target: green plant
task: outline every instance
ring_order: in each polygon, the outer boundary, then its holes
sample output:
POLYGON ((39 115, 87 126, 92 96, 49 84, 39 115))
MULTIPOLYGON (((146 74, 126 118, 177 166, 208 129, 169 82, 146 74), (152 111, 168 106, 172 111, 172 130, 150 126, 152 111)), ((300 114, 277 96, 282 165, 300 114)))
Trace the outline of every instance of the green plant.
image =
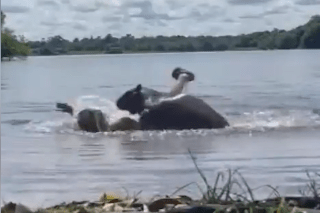
MULTIPOLYGON (((197 171, 201 177, 206 187, 206 191, 201 190, 203 196, 202 200, 208 203, 216 204, 228 202, 242 201, 247 203, 255 201, 253 191, 263 187, 267 187, 272 189, 272 194, 280 198, 280 195, 276 188, 269 185, 265 185, 252 189, 247 182, 240 172, 236 169, 233 171, 230 169, 227 170, 228 175, 227 180, 223 184, 224 178, 224 173, 219 171, 215 179, 213 187, 208 183, 207 179, 203 173, 198 166, 195 158, 189 149, 188 150, 197 171), (238 193, 232 192, 233 186, 238 186, 242 191, 242 193, 238 193), (219 183, 222 183, 222 186, 219 186, 219 183), (239 181, 236 176, 241 179, 239 181), (247 198, 250 197, 251 201, 247 198), (247 193, 250 196, 246 196, 247 193)), ((185 187, 193 183, 190 183, 184 186, 185 187)))
POLYGON ((309 196, 310 194, 315 198, 320 198, 320 184, 317 182, 315 178, 320 177, 320 174, 316 172, 315 171, 312 178, 311 175, 308 170, 306 170, 307 178, 308 176, 309 181, 304 188, 299 190, 300 193, 304 196, 309 196))

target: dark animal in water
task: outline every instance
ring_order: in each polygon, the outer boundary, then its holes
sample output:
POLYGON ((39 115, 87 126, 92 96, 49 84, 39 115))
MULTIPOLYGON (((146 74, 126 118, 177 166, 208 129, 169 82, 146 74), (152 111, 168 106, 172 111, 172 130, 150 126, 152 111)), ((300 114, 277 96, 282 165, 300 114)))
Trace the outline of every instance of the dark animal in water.
POLYGON ((200 99, 190 95, 180 95, 160 101, 159 103, 149 105, 145 103, 145 99, 141 91, 142 89, 141 83, 137 87, 126 92, 117 101, 117 107, 122 110, 126 110, 133 114, 140 113, 140 118, 139 122, 142 130, 159 130, 172 129, 176 130, 191 129, 213 129, 224 128, 229 125, 228 121, 222 116, 214 110, 206 103, 200 99))
MULTIPOLYGON (((77 122, 80 129, 85 131, 92 132, 118 131, 135 130, 140 129, 140 123, 128 117, 124 117, 113 123, 109 125, 104 115, 101 110, 95 109, 84 109, 77 114, 77 122)), ((179 82, 173 88, 170 93, 159 92, 155 90, 147 88, 141 88, 140 92, 143 96, 144 100, 151 99, 151 101, 155 101, 160 99, 162 97, 169 97, 181 93, 183 88, 186 83, 195 79, 194 74, 184 69, 178 67, 174 69, 171 76, 179 82)), ((65 103, 57 103, 56 106, 58 111, 66 112, 73 116, 74 112, 73 107, 65 103)))

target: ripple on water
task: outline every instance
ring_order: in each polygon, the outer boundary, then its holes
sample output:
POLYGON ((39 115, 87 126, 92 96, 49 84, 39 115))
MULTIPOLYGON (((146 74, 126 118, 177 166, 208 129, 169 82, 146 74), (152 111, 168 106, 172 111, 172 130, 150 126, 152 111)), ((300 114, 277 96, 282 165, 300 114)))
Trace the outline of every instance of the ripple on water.
MULTIPOLYGON (((279 192, 294 194, 308 179, 303 169, 319 171, 319 137, 320 122, 318 85, 319 75, 316 54, 306 51, 259 53, 250 51, 243 54, 231 52, 222 55, 214 53, 200 53, 161 55, 119 56, 115 57, 105 56, 31 57, 29 63, 16 67, 19 63, 7 63, 7 71, 3 72, 2 87, 6 96, 1 106, 2 126, 3 131, 1 153, 2 166, 1 171, 1 196, 6 200, 45 206, 65 201, 88 199, 97 199, 101 192, 120 191, 124 186, 131 194, 143 189, 142 196, 149 197, 158 193, 164 195, 173 192, 177 188, 194 181, 205 187, 188 154, 188 147, 195 154, 199 168, 202 169, 209 182, 213 185, 218 171, 224 171, 228 168, 238 168, 252 188, 267 184, 280 187, 279 192), (225 129, 216 130, 161 131, 98 133, 87 133, 79 130, 73 117, 59 112, 55 112, 55 99, 73 97, 77 94, 90 94, 86 96, 75 97, 70 103, 78 111, 86 107, 92 107, 100 109, 108 115, 108 121, 112 122, 124 116, 137 117, 118 110, 114 102, 91 94, 98 93, 108 97, 116 98, 113 94, 135 87, 135 81, 165 91, 169 90, 168 86, 163 85, 160 75, 156 74, 177 63, 182 61, 186 68, 197 72, 196 88, 195 95, 206 101, 229 120, 231 126, 225 129), (50 69, 52 60, 64 65, 60 70, 50 69), (304 59, 297 63, 291 64, 293 56, 304 59), (147 75, 160 77, 150 81, 147 75), (46 84, 48 77, 56 84, 46 84), (80 73, 75 82, 73 73, 80 73), (110 71, 105 71, 100 67, 108 67, 110 71), (90 79, 85 73, 90 70, 90 79), (114 63, 119 60, 126 63, 114 63), (222 59, 227 57, 228 63, 222 59), (154 66, 156 60, 159 66, 154 66), (33 83, 40 78, 39 82, 33 83)), ((196 185, 192 185, 180 193, 201 196, 196 185)), ((269 195, 270 191, 264 188, 255 195, 264 198, 269 195)))
MULTIPOLYGON (((218 129, 206 130, 202 129, 194 130, 186 130, 176 131, 172 130, 158 131, 145 131, 149 137, 159 137, 174 134, 179 137, 186 137, 194 135, 202 136, 215 135, 225 135, 245 133, 254 133, 252 132, 261 133, 271 131, 293 130, 307 128, 320 128, 320 116, 317 109, 312 111, 304 110, 269 110, 261 111, 257 110, 245 112, 236 111, 227 113, 227 118, 231 126, 224 129, 218 129)), ((12 125, 25 125, 25 130, 29 132, 47 133, 70 134, 82 135, 88 137, 117 136, 128 133, 121 132, 99 133, 89 133, 80 131, 78 126, 77 126, 75 118, 65 117, 63 119, 59 119, 48 121, 36 122, 28 120, 17 120, 3 121, 4 123, 8 123, 12 125)), ((116 111, 114 114, 109 114, 113 119, 114 120, 123 116, 123 114, 119 115, 116 111)))

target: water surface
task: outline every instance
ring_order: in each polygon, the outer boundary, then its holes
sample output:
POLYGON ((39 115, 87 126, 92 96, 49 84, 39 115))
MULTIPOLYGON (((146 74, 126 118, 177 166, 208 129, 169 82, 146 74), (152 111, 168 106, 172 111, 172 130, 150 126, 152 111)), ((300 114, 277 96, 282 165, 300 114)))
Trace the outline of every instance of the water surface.
MULTIPOLYGON (((69 56, 31 57, 24 61, 1 62, 1 196, 4 201, 21 202, 30 206, 48 206, 64 201, 87 199, 95 200, 101 193, 111 191, 124 194, 123 186, 132 194, 141 190, 144 197, 174 193, 176 188, 193 181, 202 182, 187 152, 188 147, 195 153, 199 165, 212 183, 217 172, 229 168, 238 168, 253 188, 267 183, 278 187, 281 194, 296 195, 307 179, 305 170, 320 171, 320 92, 320 50, 295 50, 293 51, 268 51, 197 53, 69 56), (87 107, 98 107, 108 114, 110 123, 124 116, 136 117, 117 109, 114 102, 125 91, 139 84, 162 91, 169 91, 173 81, 170 77, 172 70, 178 66, 193 71, 197 79, 188 86, 185 92, 200 97, 228 119, 231 125, 228 129, 218 130, 176 131, 90 134, 77 130, 75 126, 75 120, 70 116, 54 110, 56 102, 67 102, 74 105, 77 110, 87 107)), ((199 196, 199 192, 195 185, 180 193, 199 196)), ((271 191, 267 189, 258 190, 256 195, 265 198, 271 191)))

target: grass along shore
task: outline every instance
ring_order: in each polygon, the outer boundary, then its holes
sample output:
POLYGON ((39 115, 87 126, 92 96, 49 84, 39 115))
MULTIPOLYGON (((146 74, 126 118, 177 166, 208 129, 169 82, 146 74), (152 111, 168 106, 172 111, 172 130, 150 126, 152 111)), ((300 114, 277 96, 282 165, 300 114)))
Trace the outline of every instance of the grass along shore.
POLYGON ((161 197, 153 197, 146 201, 140 200, 139 195, 142 191, 130 196, 127 191, 127 196, 121 197, 106 193, 102 194, 97 201, 74 201, 70 203, 64 203, 50 207, 37 209, 33 211, 22 205, 10 202, 5 204, 0 211, 4 213, 29 213, 33 212, 38 213, 92 213, 115 212, 160 212, 183 213, 196 213, 200 212, 209 213, 300 213, 320 213, 320 185, 319 181, 320 173, 305 171, 309 181, 300 191, 301 196, 291 197, 285 197, 280 195, 276 188, 269 185, 265 185, 252 189, 241 174, 237 169, 218 172, 213 184, 208 182, 206 177, 196 163, 196 159, 189 149, 189 153, 197 171, 201 177, 205 185, 205 189, 201 188, 198 183, 193 182, 185 185, 176 190, 172 194, 161 197), (193 184, 197 185, 202 195, 198 200, 184 195, 177 195, 181 190, 193 184), (270 189, 271 193, 269 197, 263 200, 256 200, 254 191, 265 186, 270 189))

